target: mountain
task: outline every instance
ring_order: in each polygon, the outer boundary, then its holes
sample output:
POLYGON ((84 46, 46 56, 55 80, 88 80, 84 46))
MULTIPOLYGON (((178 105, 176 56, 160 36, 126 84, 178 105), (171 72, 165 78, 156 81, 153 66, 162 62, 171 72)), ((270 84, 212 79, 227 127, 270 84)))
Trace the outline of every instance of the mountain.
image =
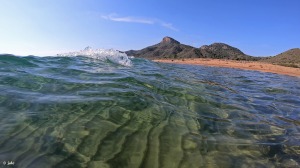
POLYGON ((198 58, 203 57, 201 53, 200 49, 194 48, 194 47, 182 44, 174 39, 170 37, 164 37, 160 43, 150 46, 140 50, 130 50, 125 52, 127 55, 132 56, 145 58, 152 59, 171 58, 198 58))
POLYGON ((201 52, 204 57, 207 58, 223 59, 240 60, 256 60, 260 58, 256 57, 248 56, 238 49, 229 45, 222 43, 214 43, 210 45, 204 45, 200 47, 201 52))
POLYGON ((130 50, 125 52, 127 55, 132 56, 151 59, 160 59, 167 58, 171 59, 182 58, 211 58, 224 59, 245 60, 256 60, 260 58, 248 56, 238 49, 223 43, 216 43, 209 45, 205 45, 199 48, 194 47, 182 44, 174 39, 170 37, 164 37, 160 43, 150 46, 140 50, 130 50))
POLYGON ((275 64, 277 64, 285 66, 296 67, 300 68, 300 48, 294 48, 279 54, 275 56, 271 57, 268 58, 263 60, 263 61, 275 64))

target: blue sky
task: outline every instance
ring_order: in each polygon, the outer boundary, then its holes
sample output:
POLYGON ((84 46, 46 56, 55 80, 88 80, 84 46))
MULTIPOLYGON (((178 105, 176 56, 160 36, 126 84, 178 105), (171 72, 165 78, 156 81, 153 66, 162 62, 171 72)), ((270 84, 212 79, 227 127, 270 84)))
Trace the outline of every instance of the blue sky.
POLYGON ((138 49, 160 42, 164 36, 170 36, 181 42, 195 47, 216 42, 223 42, 238 48, 247 54, 257 56, 275 55, 291 48, 300 48, 300 0, 216 0, 212 1, 192 0, 179 1, 173 0, 84 0, 0 0, 0 53, 8 53, 20 55, 52 55, 63 52, 76 51, 89 46, 96 48, 113 48, 121 50, 138 49))

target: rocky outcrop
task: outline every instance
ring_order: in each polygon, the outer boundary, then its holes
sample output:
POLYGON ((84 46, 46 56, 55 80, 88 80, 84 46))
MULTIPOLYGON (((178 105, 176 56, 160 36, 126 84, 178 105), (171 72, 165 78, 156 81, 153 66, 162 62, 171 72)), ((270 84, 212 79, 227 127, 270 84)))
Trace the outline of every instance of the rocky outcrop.
POLYGON ((174 39, 170 37, 164 37, 160 43, 163 44, 180 44, 180 42, 179 42, 174 39))

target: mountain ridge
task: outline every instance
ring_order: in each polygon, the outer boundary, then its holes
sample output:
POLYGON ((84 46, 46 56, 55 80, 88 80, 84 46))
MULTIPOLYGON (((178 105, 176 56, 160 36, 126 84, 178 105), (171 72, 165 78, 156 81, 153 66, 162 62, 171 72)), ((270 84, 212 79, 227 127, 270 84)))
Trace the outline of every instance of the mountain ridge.
POLYGON ((198 48, 194 47, 184 44, 182 44, 178 41, 170 37, 166 36, 158 43, 144 48, 140 50, 133 50, 125 51, 126 54, 132 56, 143 58, 152 59, 173 59, 196 58, 210 58, 221 59, 244 60, 251 60, 253 61, 261 59, 260 57, 255 57, 244 54, 241 50, 224 43, 214 43, 210 45, 204 45, 198 48))

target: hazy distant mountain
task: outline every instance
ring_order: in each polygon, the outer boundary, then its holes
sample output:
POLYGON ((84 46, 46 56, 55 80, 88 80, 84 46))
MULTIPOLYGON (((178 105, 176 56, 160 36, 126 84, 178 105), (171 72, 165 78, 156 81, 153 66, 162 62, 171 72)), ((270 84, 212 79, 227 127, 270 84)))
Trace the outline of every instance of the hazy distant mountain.
POLYGON ((287 66, 296 67, 300 68, 300 48, 294 48, 277 55, 273 57, 270 57, 266 59, 264 59, 264 61, 276 64, 287 66))
POLYGON ((140 50, 132 50, 126 51, 126 54, 132 56, 146 58, 150 59, 175 58, 211 58, 224 59, 247 60, 255 60, 259 58, 248 56, 238 49, 223 43, 216 43, 209 45, 205 45, 199 48, 194 47, 182 44, 174 39, 170 37, 164 37, 160 43, 145 48, 140 50))
POLYGON ((202 57, 202 55, 200 51, 200 49, 194 48, 194 47, 182 44, 174 39, 170 37, 164 37, 161 42, 152 46, 150 46, 140 50, 132 50, 126 51, 126 54, 132 56, 146 58, 152 59, 171 58, 198 58, 202 57))

